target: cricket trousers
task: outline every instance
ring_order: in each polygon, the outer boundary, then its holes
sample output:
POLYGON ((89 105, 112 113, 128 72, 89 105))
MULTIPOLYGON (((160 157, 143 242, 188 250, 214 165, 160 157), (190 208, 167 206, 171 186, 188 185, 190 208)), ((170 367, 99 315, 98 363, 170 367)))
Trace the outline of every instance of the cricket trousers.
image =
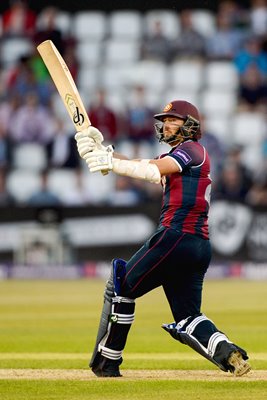
POLYGON ((178 232, 171 228, 160 228, 133 256, 127 263, 126 268, 126 274, 122 286, 122 291, 121 295, 131 298, 138 298, 157 287, 162 286, 167 298, 174 318, 176 322, 189 316, 200 313, 202 294, 203 280, 211 259, 211 249, 209 240, 205 240, 197 236, 190 234, 178 232))
MULTIPOLYGON (((202 294, 203 279, 210 262, 211 254, 210 242, 199 237, 190 234, 178 232, 170 228, 159 228, 132 257, 126 264, 126 274, 122 283, 120 295, 127 298, 134 299, 142 296, 155 288, 162 286, 166 295, 174 318, 176 322, 193 315, 200 314, 202 294)), ((130 325, 126 325, 114 324, 108 339, 106 346, 114 350, 124 348, 126 341, 130 325)))
POLYGON ((111 362, 119 366, 122 361, 122 352, 125 346, 128 334, 133 318, 134 306, 131 302, 157 287, 162 286, 170 306, 175 322, 170 324, 163 324, 162 327, 175 339, 189 346, 224 371, 231 371, 240 376, 250 370, 250 366, 244 361, 248 359, 247 352, 230 341, 226 335, 217 328, 211 320, 201 313, 202 290, 204 277, 209 265, 211 257, 211 251, 210 242, 195 235, 179 232, 171 228, 161 228, 140 248, 126 264, 126 273, 122 281, 120 295, 129 303, 118 303, 115 312, 115 316, 123 316, 125 324, 117 323, 112 324, 105 346, 106 355, 117 355, 116 360, 111 362), (235 365, 229 361, 234 354, 235 365))

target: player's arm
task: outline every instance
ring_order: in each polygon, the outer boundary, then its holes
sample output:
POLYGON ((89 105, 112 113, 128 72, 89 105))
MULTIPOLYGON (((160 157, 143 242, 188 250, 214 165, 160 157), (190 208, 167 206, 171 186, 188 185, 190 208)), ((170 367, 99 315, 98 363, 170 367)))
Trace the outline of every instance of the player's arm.
POLYGON ((91 172, 104 171, 112 171, 117 174, 127 176, 138 179, 146 180, 152 183, 160 184, 162 175, 170 174, 180 172, 179 167, 175 161, 171 159, 167 159, 155 160, 146 159, 138 160, 129 160, 117 158, 113 156, 113 149, 109 148, 105 150, 96 150, 87 154, 86 161, 88 167, 91 172))
POLYGON ((102 145, 103 140, 103 136, 99 130, 93 127, 91 127, 84 131, 78 132, 75 136, 79 153, 81 157, 85 159, 91 172, 104 171, 112 171, 119 175, 123 175, 139 179, 143 179, 155 183, 160 183, 161 179, 161 176, 169 174, 176 173, 181 171, 180 165, 171 158, 167 157, 157 160, 142 159, 144 160, 128 160, 123 154, 114 153, 113 147, 111 146, 106 147, 102 145))
POLYGON ((161 159, 151 160, 150 161, 151 164, 155 164, 158 168, 162 177, 164 175, 169 175, 174 173, 181 172, 182 170, 181 166, 172 158, 167 156, 161 159))

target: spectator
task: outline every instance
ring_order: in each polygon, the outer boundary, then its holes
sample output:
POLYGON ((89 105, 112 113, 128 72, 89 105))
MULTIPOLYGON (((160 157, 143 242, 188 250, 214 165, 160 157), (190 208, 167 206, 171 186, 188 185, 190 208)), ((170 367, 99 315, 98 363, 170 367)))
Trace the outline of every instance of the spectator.
POLYGON ((214 198, 224 198, 229 200, 238 201, 244 201, 248 192, 252 185, 252 174, 245 166, 242 161, 242 152, 243 148, 240 146, 234 146, 228 150, 227 157, 224 161, 224 165, 221 170, 215 183, 214 188, 214 198))
POLYGON ((226 151, 224 143, 218 139, 219 138, 207 129, 205 124, 206 120, 204 115, 202 115, 201 118, 202 129, 202 133, 200 142, 207 150, 210 158, 212 175, 211 178, 216 181, 219 174, 224 163, 226 151))
POLYGON ((48 176, 49 172, 47 170, 43 170, 41 174, 41 189, 33 193, 32 194, 29 198, 27 202, 28 205, 38 207, 49 206, 53 207, 54 206, 60 206, 61 202, 57 195, 51 191, 48 187, 48 176))
POLYGON ((133 99, 131 103, 128 108, 126 116, 126 122, 127 136, 130 141, 136 144, 139 144, 144 141, 150 142, 155 140, 153 131, 151 128, 151 124, 153 127, 153 111, 147 104, 145 97, 145 87, 137 85, 133 91, 133 99))
POLYGON ((104 134, 105 140, 110 141, 116 141, 117 137, 117 117, 113 110, 108 106, 106 98, 106 91, 102 88, 97 91, 94 97, 94 101, 88 111, 88 114, 92 125, 97 127, 104 134))
MULTIPOLYGON (((47 70, 38 70, 38 78, 35 73, 36 69, 33 65, 32 58, 29 54, 29 56, 22 56, 18 61, 16 65, 10 71, 7 81, 7 90, 18 94, 23 98, 27 94, 31 92, 35 92, 38 96, 42 104, 46 105, 49 103, 52 91, 56 89, 50 83, 50 77, 48 82, 47 80, 48 76, 47 70)), ((45 64, 41 63, 42 67, 45 64)))
POLYGON ((249 11, 241 6, 240 1, 238 4, 236 1, 232 0, 224 0, 219 3, 217 12, 219 13, 223 13, 229 20, 232 27, 235 28, 243 30, 249 30, 250 26, 250 15, 249 11))
POLYGON ((0 207, 4 207, 13 206, 15 205, 15 200, 13 196, 11 195, 7 189, 6 184, 7 170, 4 168, 0 168, 0 207))
POLYGON ((73 132, 67 132, 63 122, 59 117, 55 122, 54 134, 46 145, 46 151, 48 163, 50 168, 68 168, 75 169, 80 167, 80 159, 79 155, 77 151, 77 147, 73 132))
POLYGON ((116 176, 115 187, 115 189, 112 194, 109 198, 108 200, 108 204, 114 206, 131 206, 136 205, 141 201, 141 197, 138 190, 136 190, 135 186, 134 186, 129 178, 125 176, 116 176))
POLYGON ((33 142, 42 144, 46 144, 50 141, 52 136, 54 133, 54 125, 55 121, 53 116, 47 108, 40 104, 37 94, 35 92, 31 92, 26 94, 24 104, 21 106, 19 108, 13 116, 9 128, 11 138, 14 143, 33 142))
POLYGON ((30 36, 34 34, 36 23, 36 16, 35 12, 30 9, 26 0, 10 0, 10 6, 3 14, 2 21, 3 31, 3 35, 8 36, 30 36))
POLYGON ((172 55, 171 43, 169 39, 165 36, 162 29, 162 25, 160 20, 156 20, 153 25, 151 31, 147 33, 143 40, 141 44, 141 59, 157 60, 165 62, 170 62, 172 55))
POLYGON ((218 179, 215 185, 215 189, 213 195, 215 199, 221 199, 239 202, 243 202, 246 197, 248 190, 246 183, 244 179, 241 171, 235 163, 228 162, 224 166, 218 179))
POLYGON ((249 205, 254 206, 261 206, 266 207, 267 205, 267 177, 265 172, 260 178, 255 180, 251 188, 248 192, 246 196, 246 201, 249 205))
POLYGON ((177 38, 173 42, 173 54, 174 58, 201 58, 201 59, 205 57, 205 38, 200 33, 196 31, 193 25, 192 18, 192 11, 188 9, 185 9, 179 14, 180 18, 181 30, 177 38))
POLYGON ((238 94, 240 107, 246 110, 251 111, 255 110, 256 108, 260 108, 267 105, 267 85, 266 81, 260 73, 256 65, 252 64, 246 70, 240 79, 239 92, 238 94))
POLYGON ((5 101, 0 102, 0 167, 7 167, 11 161, 12 155, 12 143, 10 139, 10 128, 13 124, 13 117, 19 107, 21 103, 20 97, 16 94, 9 96, 5 101))
POLYGON ((64 206, 73 207, 85 206, 86 205, 92 203, 92 195, 91 188, 88 187, 91 185, 87 185, 84 183, 83 176, 83 172, 82 168, 78 168, 74 170, 75 174, 75 179, 76 177, 75 184, 76 182, 75 190, 70 190, 69 192, 65 192, 64 194, 64 198, 62 201, 64 206))
POLYGON ((255 65, 264 78, 266 78, 267 70, 267 54, 262 49, 262 44, 259 38, 253 36, 249 37, 244 43, 244 47, 235 55, 234 59, 234 63, 241 77, 251 65, 255 65))
POLYGON ((227 14, 223 12, 219 12, 216 16, 216 29, 215 33, 211 36, 207 38, 206 45, 206 52, 208 59, 213 60, 232 60, 241 47, 243 39, 243 35, 240 30, 234 27, 229 19, 227 14))
POLYGON ((242 177, 242 181, 243 181, 247 191, 248 190, 249 190, 252 184, 252 173, 247 167, 244 163, 242 159, 243 155, 243 146, 237 145, 233 145, 229 150, 228 148, 227 157, 227 162, 235 164, 240 172, 242 177))
POLYGON ((66 41, 63 56, 66 64, 74 80, 77 81, 79 72, 80 64, 77 58, 76 53, 76 42, 74 39, 70 38, 66 41))
POLYGON ((64 52, 64 43, 63 36, 61 31, 56 24, 56 20, 58 12, 57 8, 52 6, 48 6, 42 11, 38 18, 39 22, 38 26, 33 39, 36 45, 36 46, 42 42, 46 40, 52 40, 55 45, 61 54, 65 53, 64 52))

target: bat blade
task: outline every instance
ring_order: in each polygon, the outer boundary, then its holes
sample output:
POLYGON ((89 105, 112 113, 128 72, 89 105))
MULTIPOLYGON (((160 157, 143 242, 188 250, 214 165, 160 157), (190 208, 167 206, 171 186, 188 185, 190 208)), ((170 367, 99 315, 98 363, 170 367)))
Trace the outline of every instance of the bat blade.
MULTIPOLYGON (((77 131, 80 131, 89 127, 91 124, 83 102, 81 98, 76 85, 70 71, 63 58, 52 41, 47 39, 36 47, 47 68, 69 115, 77 131)), ((107 175, 109 171, 102 171, 102 175, 107 175)))
POLYGON ((91 125, 90 121, 76 85, 70 71, 63 58, 51 40, 46 40, 37 46, 37 49, 46 66, 55 85, 59 93, 67 111, 77 131, 83 130, 91 125))

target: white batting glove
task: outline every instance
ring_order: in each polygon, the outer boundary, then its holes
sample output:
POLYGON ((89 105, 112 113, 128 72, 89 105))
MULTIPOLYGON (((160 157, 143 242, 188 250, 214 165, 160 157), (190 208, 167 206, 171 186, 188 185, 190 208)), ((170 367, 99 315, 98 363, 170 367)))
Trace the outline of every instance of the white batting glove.
POLYGON ((85 158, 86 154, 95 150, 99 147, 96 146, 98 146, 94 139, 88 137, 84 137, 76 138, 77 134, 75 136, 77 143, 77 147, 79 154, 82 157, 80 158, 85 158))
POLYGON ((75 134, 75 139, 77 140, 82 137, 86 137, 94 139, 95 142, 99 144, 101 144, 102 143, 104 139, 102 133, 96 128, 92 126, 89 126, 89 127, 81 131, 77 132, 76 136, 75 134))
POLYGON ((90 171, 91 172, 105 171, 105 172, 109 171, 113 169, 113 153, 114 151, 112 146, 108 146, 105 150, 95 150, 91 152, 86 154, 86 158, 85 159, 87 164, 90 171))
POLYGON ((76 133, 75 137, 77 144, 78 151, 81 157, 81 158, 85 158, 86 154, 95 150, 98 149, 104 150, 105 148, 106 147, 101 144, 102 143, 104 139, 102 133, 96 128, 92 126, 90 126, 90 127, 76 133))

